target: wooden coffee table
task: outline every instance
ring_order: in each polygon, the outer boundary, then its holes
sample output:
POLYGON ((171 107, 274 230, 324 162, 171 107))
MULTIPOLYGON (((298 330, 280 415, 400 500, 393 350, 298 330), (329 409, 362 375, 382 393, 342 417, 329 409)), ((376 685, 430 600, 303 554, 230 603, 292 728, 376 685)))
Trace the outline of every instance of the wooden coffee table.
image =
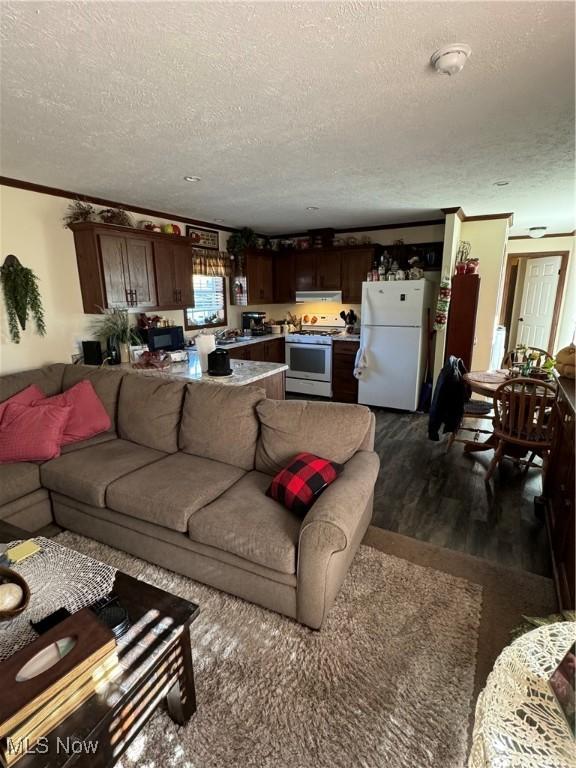
MULTIPOLYGON (((128 613, 132 626, 127 636, 128 642, 119 645, 120 676, 107 685, 104 692, 93 696, 49 734, 46 740, 15 763, 18 768, 60 768, 85 765, 95 768, 114 765, 164 701, 173 720, 183 726, 196 711, 193 668, 189 628, 200 611, 197 605, 138 580, 121 572, 117 572, 113 590, 128 613)), ((32 534, 0 521, 0 542, 33 537, 40 533, 32 534)), ((9 691, 3 691, 1 695, 9 695, 9 691)))

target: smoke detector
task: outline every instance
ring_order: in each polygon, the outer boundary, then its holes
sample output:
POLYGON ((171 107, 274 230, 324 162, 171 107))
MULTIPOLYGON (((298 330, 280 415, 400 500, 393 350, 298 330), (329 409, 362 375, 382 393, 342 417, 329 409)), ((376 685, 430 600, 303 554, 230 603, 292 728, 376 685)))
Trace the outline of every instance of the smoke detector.
POLYGON ((471 48, 466 44, 451 44, 443 47, 437 50, 432 56, 430 61, 438 73, 451 76, 460 72, 471 54, 471 48))

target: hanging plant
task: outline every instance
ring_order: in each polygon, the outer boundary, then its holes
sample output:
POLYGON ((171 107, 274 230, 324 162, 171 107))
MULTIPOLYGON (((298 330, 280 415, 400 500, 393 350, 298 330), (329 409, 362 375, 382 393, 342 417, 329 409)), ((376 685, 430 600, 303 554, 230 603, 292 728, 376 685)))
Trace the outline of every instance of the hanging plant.
POLYGON ((17 258, 13 255, 8 255, 0 269, 0 275, 8 319, 8 324, 11 340, 15 343, 20 343, 20 328, 25 331, 27 319, 31 315, 35 322, 36 330, 39 335, 44 336, 46 332, 44 316, 40 293, 38 287, 38 279, 32 270, 21 265, 17 258))
POLYGON ((95 210, 93 206, 80 200, 76 200, 69 204, 65 215, 63 219, 65 227, 70 227, 72 224, 93 221, 95 216, 95 210))

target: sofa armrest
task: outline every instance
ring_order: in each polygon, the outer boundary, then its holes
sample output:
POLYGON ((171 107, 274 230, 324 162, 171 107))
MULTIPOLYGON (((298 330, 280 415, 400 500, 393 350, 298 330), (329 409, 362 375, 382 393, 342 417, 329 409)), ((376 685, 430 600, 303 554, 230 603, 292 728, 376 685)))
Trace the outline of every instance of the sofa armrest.
POLYGON ((373 493, 379 469, 380 462, 377 454, 371 451, 358 451, 346 464, 342 475, 324 491, 303 520, 299 537, 297 576, 297 586, 298 620, 312 627, 320 627, 329 608, 334 599, 345 576, 350 562, 371 519, 373 493))

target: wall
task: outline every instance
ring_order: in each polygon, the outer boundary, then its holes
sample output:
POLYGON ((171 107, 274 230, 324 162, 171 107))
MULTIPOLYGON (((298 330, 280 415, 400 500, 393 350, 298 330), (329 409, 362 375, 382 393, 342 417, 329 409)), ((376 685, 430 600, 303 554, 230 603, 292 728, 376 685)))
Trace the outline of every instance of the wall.
MULTIPOLYGON (((444 277, 449 278, 453 275, 456 256, 460 239, 461 223, 459 217, 454 213, 446 215, 442 264, 440 278, 444 277)), ((444 329, 436 332, 434 343, 433 380, 436 380, 444 364, 445 349, 446 343, 446 325, 444 329)))
POLYGON ((543 253, 569 251, 568 267, 561 307, 557 336, 553 347, 555 351, 568 345, 574 341, 576 325, 576 238, 572 235, 562 237, 547 237, 539 239, 527 238, 508 240, 506 251, 510 254, 543 253))
POLYGON ((508 235, 509 220, 501 218, 476 221, 462 221, 460 239, 471 243, 471 256, 480 259, 479 271, 481 279, 476 325, 476 340, 472 360, 472 370, 484 370, 489 368, 493 336, 499 312, 503 279, 504 256, 508 235))
MULTIPOLYGON (((45 312, 47 334, 44 338, 37 335, 31 325, 21 335, 21 341, 18 345, 11 342, 8 333, 3 297, 0 297, 0 374, 32 368, 54 362, 69 362, 72 354, 79 353, 81 340, 92 338, 89 330, 90 322, 97 318, 83 313, 73 236, 71 231, 63 227, 62 218, 71 200, 0 185, 0 261, 9 253, 16 255, 24 265, 33 269, 38 278, 45 312)), ((161 313, 180 325, 183 321, 182 311, 161 313)), ((167 221, 134 213, 134 221, 146 218, 161 224, 167 221)), ((228 233, 221 232, 221 248, 224 248, 228 233)))

